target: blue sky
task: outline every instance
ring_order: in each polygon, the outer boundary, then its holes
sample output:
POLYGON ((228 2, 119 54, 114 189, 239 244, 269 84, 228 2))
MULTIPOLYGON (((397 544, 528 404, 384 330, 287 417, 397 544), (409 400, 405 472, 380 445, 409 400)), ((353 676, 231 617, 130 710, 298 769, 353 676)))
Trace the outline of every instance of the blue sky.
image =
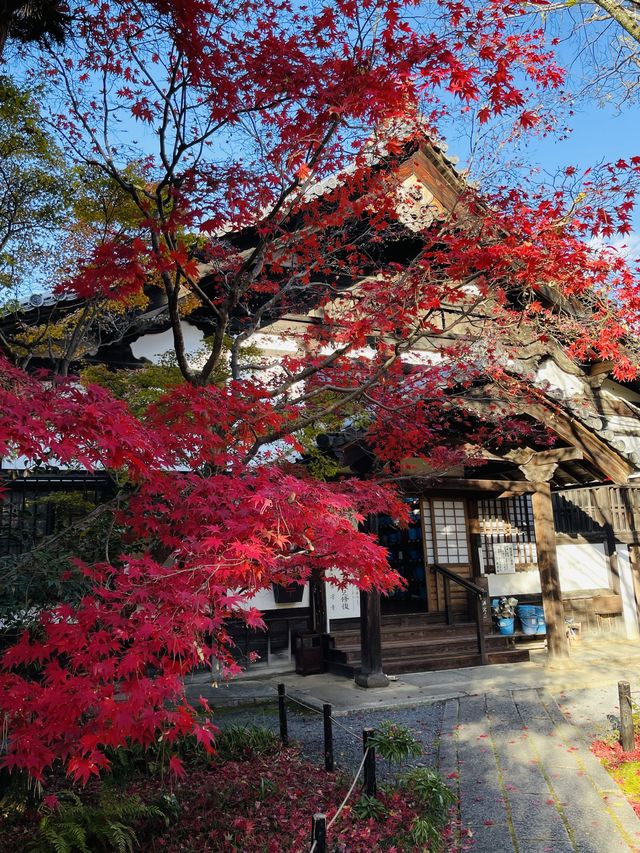
POLYGON ((576 108, 575 115, 570 118, 572 133, 567 140, 549 139, 532 139, 526 147, 532 162, 539 162, 541 166, 551 171, 571 165, 583 166, 592 165, 605 161, 609 162, 635 155, 640 155, 640 104, 629 103, 620 111, 612 105, 600 106, 594 102, 584 103, 576 108))

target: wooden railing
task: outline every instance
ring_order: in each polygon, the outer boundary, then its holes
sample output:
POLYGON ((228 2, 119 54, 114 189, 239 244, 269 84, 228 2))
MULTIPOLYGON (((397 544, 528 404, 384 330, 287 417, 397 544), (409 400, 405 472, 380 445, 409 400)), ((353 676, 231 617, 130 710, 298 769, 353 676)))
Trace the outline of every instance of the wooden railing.
POLYGON ((452 606, 450 585, 452 581, 467 590, 474 598, 474 613, 476 628, 478 650, 483 664, 488 662, 486 648, 484 627, 485 621, 485 610, 487 606, 487 594, 484 589, 466 578, 462 577, 444 566, 435 564, 431 566, 431 571, 442 576, 444 584, 445 610, 446 621, 448 625, 454 625, 454 615, 452 606))

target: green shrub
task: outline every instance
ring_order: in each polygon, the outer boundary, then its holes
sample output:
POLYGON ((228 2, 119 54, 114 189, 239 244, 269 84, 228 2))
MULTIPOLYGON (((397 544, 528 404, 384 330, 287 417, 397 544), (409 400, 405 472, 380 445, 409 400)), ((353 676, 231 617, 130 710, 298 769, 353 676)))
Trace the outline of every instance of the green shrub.
POLYGON ((436 827, 428 818, 415 817, 407 835, 407 841, 413 848, 417 848, 421 850, 435 851, 439 850, 441 846, 440 827, 436 827))
POLYGON ((363 820, 373 819, 377 821, 384 820, 387 816, 387 810, 384 804, 380 800, 366 794, 362 794, 360 798, 354 805, 352 809, 352 814, 357 818, 363 820))
POLYGON ((416 767, 403 775, 402 783, 413 795, 419 801, 423 808, 428 810, 430 816, 443 824, 447 822, 449 809, 455 802, 455 795, 447 786, 437 771, 424 767, 416 767))
POLYGON ((58 804, 54 807, 43 805, 40 810, 44 812, 38 827, 38 836, 29 849, 35 853, 94 853, 101 851, 111 853, 132 853, 138 842, 133 826, 142 822, 152 823, 161 822, 168 826, 170 822, 170 815, 161 807, 162 799, 154 804, 145 804, 135 797, 116 797, 108 793, 103 794, 97 804, 86 804, 71 790, 57 795, 58 804))
POLYGON ((391 763, 400 764, 412 757, 417 757, 423 754, 423 747, 407 727, 393 723, 385 720, 369 739, 367 743, 375 747, 377 754, 391 763))
POLYGON ((449 811, 455 802, 455 796, 435 770, 424 767, 417 767, 404 774, 401 780, 401 784, 420 806, 422 814, 413 821, 407 837, 408 844, 432 851, 439 851, 441 844, 441 831, 447 823, 449 818, 449 811))
POLYGON ((280 740, 274 732, 259 726, 234 724, 220 731, 216 739, 216 753, 219 759, 229 761, 239 761, 248 760, 257 755, 264 755, 273 754, 279 751, 281 747, 280 740))
POLYGON ((107 779, 119 784, 127 783, 133 775, 141 774, 163 778, 168 771, 169 759, 173 756, 178 757, 192 769, 209 766, 211 758, 194 735, 182 735, 170 744, 165 738, 160 738, 147 747, 137 743, 132 743, 116 748, 107 748, 105 752, 110 762, 110 767, 107 779))

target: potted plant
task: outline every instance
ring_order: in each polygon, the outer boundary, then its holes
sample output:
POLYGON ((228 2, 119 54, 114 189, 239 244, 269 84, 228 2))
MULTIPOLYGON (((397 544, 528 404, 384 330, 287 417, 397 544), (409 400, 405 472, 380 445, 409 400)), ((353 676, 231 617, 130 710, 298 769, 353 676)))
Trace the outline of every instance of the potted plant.
POLYGON ((513 635, 515 626, 515 616, 518 599, 511 597, 504 597, 492 600, 492 609, 499 633, 505 635, 513 635))

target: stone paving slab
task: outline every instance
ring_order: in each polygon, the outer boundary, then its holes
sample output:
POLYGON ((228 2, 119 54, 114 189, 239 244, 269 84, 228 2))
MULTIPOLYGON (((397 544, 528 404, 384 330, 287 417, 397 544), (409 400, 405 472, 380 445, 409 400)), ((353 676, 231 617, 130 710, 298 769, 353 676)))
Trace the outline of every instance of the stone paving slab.
MULTIPOLYGON (((458 723, 441 748, 449 774, 456 751, 460 818, 462 826, 471 828, 473 853, 625 853, 640 848, 640 822, 629 805, 615 789, 615 785, 582 739, 579 731, 569 723, 551 697, 543 691, 523 690, 500 695, 468 696, 459 698, 458 723)), ((446 718, 451 721, 456 719, 454 700, 447 703, 446 718)))

